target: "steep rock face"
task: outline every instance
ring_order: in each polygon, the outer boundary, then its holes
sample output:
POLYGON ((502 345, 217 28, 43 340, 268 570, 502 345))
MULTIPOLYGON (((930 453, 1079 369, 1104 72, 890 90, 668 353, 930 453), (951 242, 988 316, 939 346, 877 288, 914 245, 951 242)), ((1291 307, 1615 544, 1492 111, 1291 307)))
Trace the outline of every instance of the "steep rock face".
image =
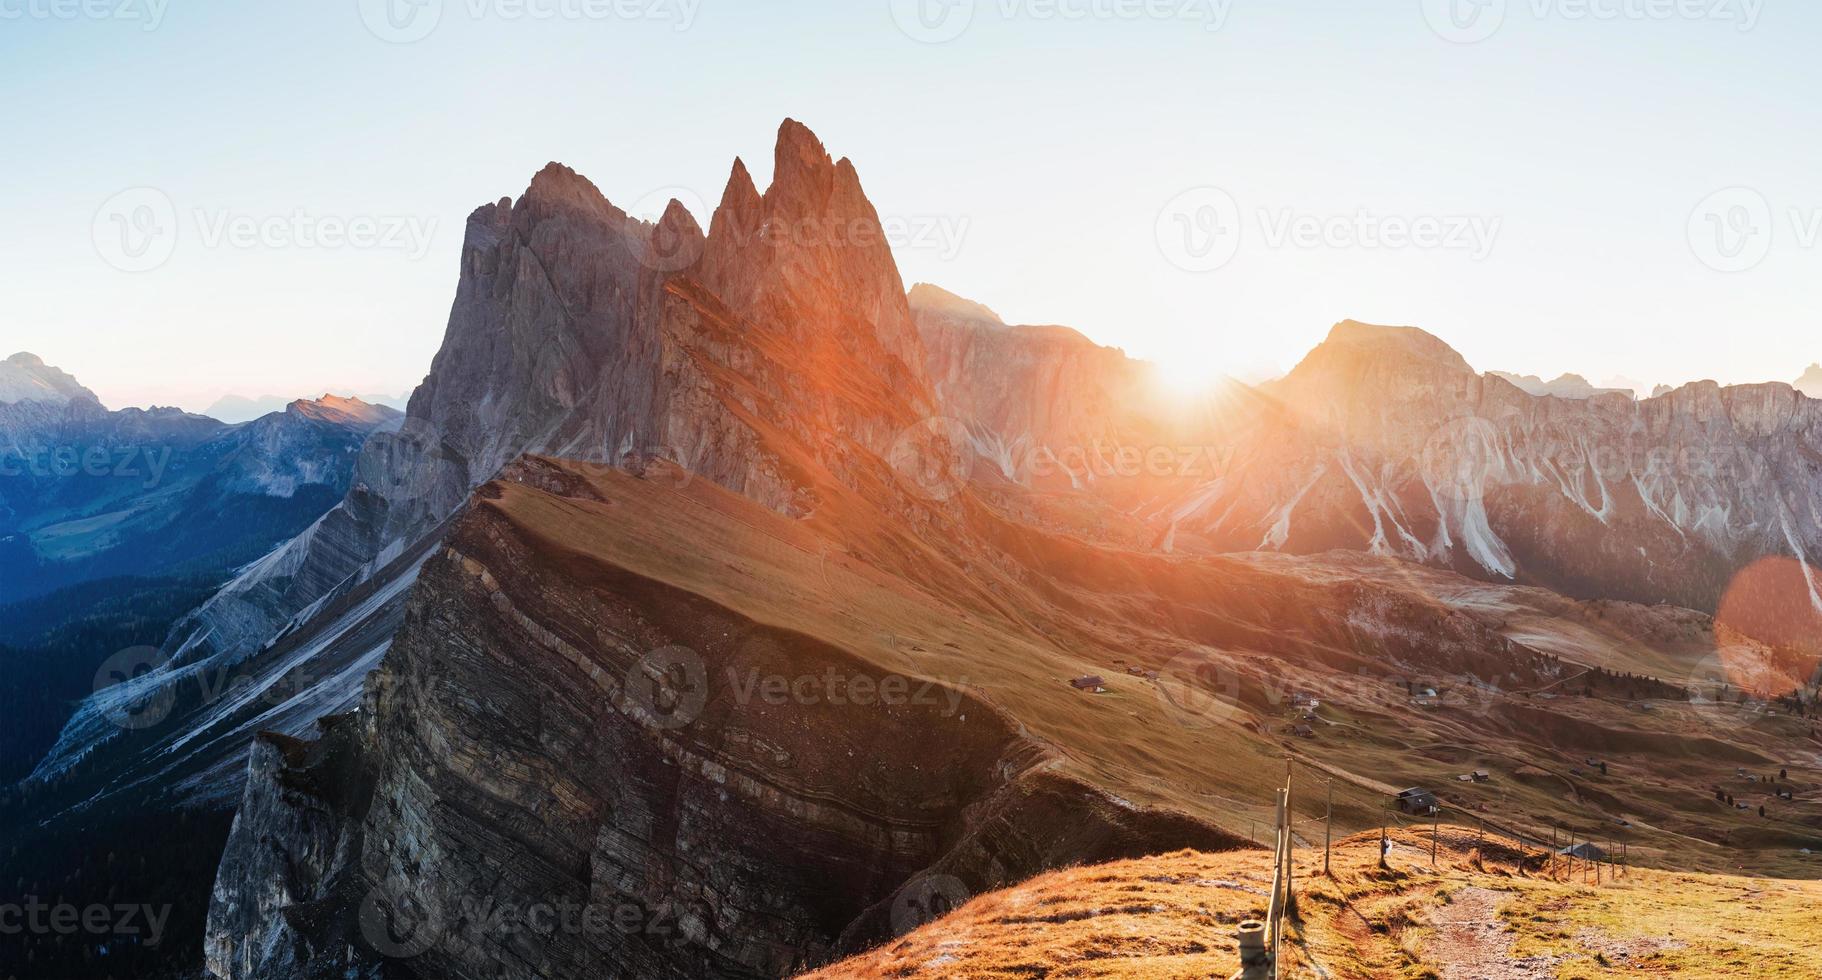
POLYGON ((776 148, 773 185, 759 196, 744 165, 738 161, 710 228, 701 271, 702 282, 736 312, 751 319, 787 326, 798 340, 817 345, 834 342, 887 378, 919 378, 923 365, 922 350, 883 225, 862 188, 856 168, 847 158, 834 162, 819 140, 803 124, 788 119, 781 128, 776 148))
MULTIPOLYGON (((207 946, 219 977, 776 977, 895 936, 966 897, 1055 867, 1192 846, 1236 847, 1288 748, 1276 733, 1294 691, 1313 692, 1369 737, 1315 740, 1306 750, 1373 774, 1434 771, 1436 747, 1502 743, 1502 760, 1614 752, 1644 772, 1652 758, 1678 759, 1661 799, 1703 800, 1705 780, 1793 749, 1803 736, 1704 721, 1676 682, 1716 648, 1711 623, 1695 612, 1574 601, 1360 554, 1178 558, 1101 547, 1004 523, 982 511, 929 547, 874 505, 886 495, 819 481, 823 512, 795 521, 658 463, 636 476, 598 465, 529 457, 480 490, 424 569, 404 620, 350 723, 311 745, 258 753, 218 880, 207 946), (1565 694, 1568 685, 1653 701, 1650 713, 1565 694), (994 539, 1042 576, 1006 575, 979 539, 994 539), (1438 683, 1446 704, 1414 707, 1410 682, 1438 683), (1102 672, 1107 695, 1083 694, 1065 680, 1102 672), (359 733, 351 763, 331 765, 347 732, 359 733), (311 789, 371 782, 372 793, 311 789)), ((1378 821, 1382 797, 1339 781, 1337 820, 1378 821)), ((1598 789, 1579 785, 1561 806, 1585 817, 1598 789)))
MULTIPOLYGON (((345 500, 304 533, 247 570, 183 623, 164 645, 168 667, 125 684, 115 697, 143 699, 204 674, 260 688, 316 669, 319 704, 345 705, 359 687, 350 665, 375 662, 378 650, 335 632, 397 619, 421 557, 472 490, 521 453, 538 452, 638 469, 664 459, 783 513, 803 516, 818 505, 807 472, 855 479, 857 448, 882 456, 901 432, 929 411, 921 354, 891 254, 849 161, 833 162, 808 130, 788 120, 779 133, 775 183, 762 197, 738 163, 708 236, 675 201, 657 226, 631 220, 574 170, 553 163, 535 176, 523 196, 478 208, 468 220, 457 292, 443 344, 397 432, 384 434, 365 445, 345 500), (387 604, 370 615, 328 615, 331 610, 363 610, 358 592, 387 604), (311 666, 312 650, 338 659, 311 666)), ((150 751, 134 750, 114 763, 132 786, 172 767, 198 768, 172 751, 229 750, 204 768, 238 773, 245 746, 204 734, 265 725, 300 733, 310 716, 294 710, 261 722, 254 708, 182 695, 150 751)), ((39 773, 53 775, 112 739, 100 700, 85 705, 39 773)), ((209 794, 239 792, 232 778, 224 787, 193 787, 209 794)))
POLYGON ((1483 575, 1540 582, 1575 594, 1657 601, 1713 610, 1731 578, 1758 558, 1783 554, 1807 561, 1822 552, 1822 477, 1817 451, 1822 444, 1822 406, 1781 385, 1733 387, 1699 383, 1644 402, 1610 394, 1579 401, 1530 395, 1498 378, 1478 376, 1440 341, 1420 332, 1344 323, 1289 376, 1265 389, 1284 405, 1237 454, 1233 478, 1183 521, 1231 549, 1257 547, 1302 551, 1349 547, 1431 562, 1483 575))
POLYGON ((262 969, 276 976, 307 978, 349 977, 341 954, 358 937, 358 919, 323 907, 324 899, 346 898, 358 903, 363 891, 353 862, 360 848, 359 824, 343 819, 343 814, 366 810, 373 795, 373 771, 364 754, 364 733, 359 716, 339 715, 322 718, 313 742, 268 733, 255 741, 249 760, 249 788, 230 835, 236 845, 225 854, 210 905, 213 921, 219 924, 205 950, 207 969, 217 977, 242 977, 262 969), (226 942, 228 936, 249 938, 245 943, 226 942))
POLYGON ((926 369, 941 411, 967 426, 978 450, 1006 478, 1029 483, 1053 469, 1079 489, 1095 480, 1094 469, 1053 465, 1073 449, 1091 451, 1158 432, 1150 370, 1118 350, 1099 346, 1071 329, 1055 326, 1008 326, 989 310, 928 284, 918 284, 909 295, 926 354, 926 369))
POLYGON ((1800 589, 1822 610, 1822 498, 1822 405, 1781 384, 1724 388, 1704 381, 1640 402, 1625 394, 1596 392, 1573 398, 1531 394, 1496 374, 1480 376, 1446 343, 1420 330, 1342 322, 1289 376, 1252 391, 1234 385, 1191 412, 1173 414, 1141 396, 1148 383, 1140 366, 1064 333, 1005 327, 979 307, 932 291, 917 298, 931 373, 943 411, 965 420, 972 449, 1015 483, 1042 486, 1033 470, 1006 461, 1061 458, 1067 450, 1088 463, 1060 469, 1101 474, 1098 480, 1071 480, 1152 527, 1151 540, 1169 549, 1313 553, 1344 548, 1401 557, 1500 580, 1535 582, 1581 595, 1678 604, 1713 611, 1739 573, 1766 556, 1795 557, 1800 589))
POLYGON ((377 776, 369 806, 294 791, 318 766, 277 767, 273 751, 260 749, 217 887, 208 943, 213 973, 231 980, 372 971, 380 962, 416 977, 776 977, 887 938, 932 878, 979 890, 1085 857, 1143 853, 1183 842, 1223 848, 1235 840, 1186 816, 1136 808, 1057 772, 1050 752, 996 706, 948 681, 899 675, 837 641, 820 619, 789 630, 758 619, 767 604, 748 592, 736 606, 683 585, 692 577, 672 563, 750 565, 769 579, 783 571, 746 549, 775 530, 702 559, 691 549, 624 548, 643 559, 638 569, 590 546, 622 520, 696 522, 717 536, 744 526, 703 512, 703 499, 564 464, 528 459, 485 488, 423 572, 400 633, 361 705, 363 771, 377 776), (806 681, 841 680, 806 702, 806 681), (799 693, 779 698, 767 678, 785 678, 799 693), (397 920, 409 903, 414 924, 403 941, 397 920), (366 890, 352 901, 345 883, 354 875, 366 890))

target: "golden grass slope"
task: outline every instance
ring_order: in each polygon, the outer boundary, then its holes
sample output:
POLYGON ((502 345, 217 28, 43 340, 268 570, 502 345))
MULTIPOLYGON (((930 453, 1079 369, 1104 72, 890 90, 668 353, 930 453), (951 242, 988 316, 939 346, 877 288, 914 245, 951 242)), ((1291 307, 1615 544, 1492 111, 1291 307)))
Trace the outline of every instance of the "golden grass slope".
MULTIPOLYGON (((1642 976, 1804 978, 1822 977, 1822 884, 1652 870, 1637 867, 1601 868, 1599 885, 1586 863, 1573 869, 1467 827, 1441 826, 1434 867, 1429 830, 1395 831, 1389 871, 1377 867, 1378 835, 1364 834, 1336 843, 1330 876, 1322 876, 1322 848, 1299 851, 1296 867, 1299 917, 1288 928, 1285 976, 1300 978, 1486 980, 1526 977, 1595 978, 1642 976)), ((1228 978, 1237 967, 1236 925, 1265 913, 1272 860, 1267 852, 1184 853, 1053 872, 1011 889, 985 895, 877 950, 809 974, 805 980, 1081 978, 1228 978)))

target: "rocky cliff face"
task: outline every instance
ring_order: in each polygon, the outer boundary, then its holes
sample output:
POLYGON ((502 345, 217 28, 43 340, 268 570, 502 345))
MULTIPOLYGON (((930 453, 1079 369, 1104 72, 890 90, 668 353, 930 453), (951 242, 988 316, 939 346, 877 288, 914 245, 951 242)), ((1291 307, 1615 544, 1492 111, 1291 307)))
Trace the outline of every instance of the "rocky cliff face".
POLYGON ((1141 367, 1065 332, 1005 327, 974 309, 931 295, 920 321, 942 410, 967 420, 974 450, 1009 479, 1036 487, 1035 474, 1005 461, 1075 457, 1077 469, 1100 477, 1074 480, 1160 528, 1154 541, 1186 550, 1319 552, 1339 548, 1396 556, 1498 580, 1535 582, 1574 594, 1671 603, 1713 611, 1742 571, 1767 557, 1789 557, 1801 591, 1821 609, 1822 507, 1822 404, 1783 385, 1722 387, 1699 382, 1646 401, 1591 390, 1573 397, 1531 394, 1497 375, 1479 375, 1448 345, 1421 330, 1343 323, 1288 376, 1254 391, 1231 389, 1183 419, 1144 400, 1141 367))
MULTIPOLYGON (((521 453, 538 452, 638 469, 663 458, 783 513, 803 515, 817 507, 808 471, 854 477, 853 446, 884 454, 899 433, 928 412, 921 352, 891 253, 851 162, 833 161, 807 129, 790 120, 780 129, 773 185, 761 196, 738 161, 708 234, 676 203, 656 226, 631 220, 574 170, 554 163, 536 175, 522 197, 481 207, 469 218, 457 291, 443 345, 399 429, 367 443, 345 500, 302 535, 249 569, 179 627, 164 647, 169 670, 155 671, 109 695, 127 700, 172 699, 171 716, 113 765, 134 785, 175 781, 206 798, 236 795, 247 739, 259 726, 304 733, 320 710, 347 707, 358 692, 357 664, 371 665, 380 653, 368 633, 397 618, 421 559, 473 490, 521 453), (315 677, 309 702, 276 706, 176 693, 198 674, 258 688, 315 677)), ((100 699, 85 706, 39 772, 50 776, 114 739, 100 699)))
MULTIPOLYGON (((1086 544, 977 512, 931 543, 879 509, 880 489, 819 478, 824 514, 794 520, 659 463, 637 476, 599 465, 527 457, 484 486, 424 566, 400 629, 351 717, 334 719, 310 741, 263 735, 216 884, 207 942, 211 973, 234 980, 292 977, 777 977, 883 942, 978 894, 1056 867, 1186 847, 1243 847, 1246 823, 1290 750, 1382 775, 1435 770, 1437 746, 1482 745, 1502 761, 1612 752, 1616 767, 1674 758, 1648 818, 1679 833, 1708 833, 1665 800, 1702 800, 1706 781, 1800 745, 1794 724, 1752 731, 1705 723, 1679 686, 1646 676, 1643 669, 1681 671, 1717 649, 1713 625, 1696 612, 1568 601, 1543 590, 1495 587, 1373 556, 1247 556, 1189 561, 1086 544), (1294 691, 1315 692, 1347 729, 1293 746, 1278 730, 1294 691), (1412 703, 1413 680, 1448 692, 1434 708, 1412 703), (1066 682, 1092 671, 1108 691, 1091 695, 1066 682), (1649 714, 1592 698, 1650 698, 1649 714), (998 564, 987 540, 1021 553, 998 564)), ((1336 811, 1359 825, 1379 819, 1379 794, 1340 783, 1336 811)), ((1564 813, 1625 805, 1596 787, 1565 782, 1564 813)))
POLYGON ((796 550, 813 538, 716 490, 529 458, 483 490, 421 575, 400 632, 355 715, 310 745, 272 736, 255 752, 249 786, 218 878, 208 940, 210 971, 234 979, 370 974, 382 966, 420 977, 777 977, 881 940, 950 889, 983 889, 1078 859, 1190 846, 1232 847, 1236 840, 1187 816, 1132 806, 1064 771, 1046 744, 961 679, 898 671, 868 628, 879 599, 816 613, 791 592, 827 589, 821 556, 796 550), (722 543, 710 553, 680 544, 684 527, 722 543), (757 590, 724 577, 727 567, 769 583, 757 590))
POLYGON ((1242 452, 1234 480, 1183 519, 1229 548, 1259 547, 1304 551, 1344 546, 1429 562, 1497 578, 1540 582, 1565 592, 1714 609, 1734 576, 1761 557, 1784 555, 1807 561, 1822 552, 1821 405, 1782 385, 1722 387, 1702 382, 1645 402, 1610 394, 1579 401, 1529 395, 1498 378, 1477 376, 1452 350, 1425 333, 1344 323, 1289 376, 1265 389, 1285 407, 1242 452))
POLYGON ((1079 489, 1096 480, 1094 469, 1052 465, 1072 449, 1115 446, 1159 431, 1150 369, 1115 349, 1099 346, 1070 328, 1055 326, 1009 326, 990 310, 927 284, 918 284, 909 295, 926 354, 926 369, 942 412, 966 426, 978 450, 1004 478, 1022 482, 1042 481, 1052 469, 1062 482, 1079 489))

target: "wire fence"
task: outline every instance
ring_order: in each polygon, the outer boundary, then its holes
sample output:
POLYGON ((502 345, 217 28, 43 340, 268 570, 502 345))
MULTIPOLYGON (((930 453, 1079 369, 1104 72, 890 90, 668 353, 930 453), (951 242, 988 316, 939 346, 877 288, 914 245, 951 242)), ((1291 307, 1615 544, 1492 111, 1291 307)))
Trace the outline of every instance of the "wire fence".
MULTIPOLYGON (((1539 874, 1556 881, 1615 882, 1629 873, 1629 843, 1609 837, 1599 840, 1562 825, 1552 826, 1549 840, 1473 810, 1427 796, 1415 807, 1423 812, 1400 811, 1398 801, 1389 801, 1382 811, 1379 866, 1389 869, 1391 831, 1430 831, 1430 867, 1438 867, 1445 814, 1459 831, 1475 830, 1474 853, 1481 862, 1501 863, 1502 858, 1491 846, 1516 855, 1516 868, 1526 874, 1539 874)), ((1274 791, 1272 830, 1274 859, 1272 880, 1265 920, 1242 923, 1239 931, 1241 967, 1230 980, 1279 980, 1284 966, 1282 954, 1286 921, 1295 913, 1295 854, 1301 837, 1304 846, 1313 848, 1310 835, 1299 835, 1298 828, 1321 823, 1322 875, 1331 875, 1334 777, 1325 777, 1323 816, 1298 818, 1294 812, 1295 760, 1287 760, 1285 783, 1274 791)), ((1452 847, 1466 842, 1451 841, 1452 847)))

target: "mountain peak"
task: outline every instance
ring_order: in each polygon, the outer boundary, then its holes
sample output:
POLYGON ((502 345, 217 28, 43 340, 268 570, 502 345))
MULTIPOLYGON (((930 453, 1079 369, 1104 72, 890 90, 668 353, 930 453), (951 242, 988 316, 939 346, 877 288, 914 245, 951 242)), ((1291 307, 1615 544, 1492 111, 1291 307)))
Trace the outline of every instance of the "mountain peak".
POLYGON ((289 404, 285 410, 288 414, 312 420, 354 427, 377 427, 402 416, 397 410, 383 406, 371 404, 357 397, 344 397, 326 393, 321 398, 313 400, 300 399, 289 404))
POLYGON ((1822 399, 1822 363, 1811 365, 1807 370, 1793 385, 1798 391, 1812 398, 1822 399))
POLYGON ((612 212, 613 206, 593 182, 566 165, 554 161, 549 163, 534 176, 521 200, 521 204, 530 204, 542 211, 547 211, 552 208, 573 208, 592 213, 612 212))
POLYGON ((984 305, 965 298, 929 283, 916 283, 909 292, 908 301, 913 312, 954 317, 960 319, 985 322, 996 325, 1004 325, 1004 320, 995 311, 984 305))
POLYGON ((879 346, 915 374, 924 360, 901 280, 879 215, 865 194, 854 166, 847 159, 835 163, 814 133, 794 119, 786 119, 778 131, 773 181, 760 195, 744 165, 737 159, 722 201, 712 221, 702 265, 704 283, 732 308, 754 316, 792 307, 818 309, 832 321, 868 323, 879 346))
POLYGON ((1565 373, 1548 382, 1536 375, 1521 375, 1500 371, 1490 371, 1489 375, 1503 379, 1529 394, 1577 400, 1584 400, 1607 394, 1624 394, 1635 397, 1634 389, 1613 387, 1596 387, 1583 376, 1573 373, 1565 373))
POLYGON ((832 160, 821 140, 805 125, 793 118, 786 118, 779 128, 775 148, 775 181, 791 167, 819 168, 832 166, 832 160))
POLYGON ((1414 357, 1472 373, 1472 369, 1461 355, 1441 339, 1419 328, 1407 326, 1389 326, 1369 324, 1349 319, 1336 324, 1322 345, 1312 352, 1311 357, 1330 349, 1414 357))
POLYGON ((0 405, 31 401, 65 406, 76 399, 99 403, 98 397, 65 372, 47 364, 37 355, 20 351, 0 363, 0 405))

